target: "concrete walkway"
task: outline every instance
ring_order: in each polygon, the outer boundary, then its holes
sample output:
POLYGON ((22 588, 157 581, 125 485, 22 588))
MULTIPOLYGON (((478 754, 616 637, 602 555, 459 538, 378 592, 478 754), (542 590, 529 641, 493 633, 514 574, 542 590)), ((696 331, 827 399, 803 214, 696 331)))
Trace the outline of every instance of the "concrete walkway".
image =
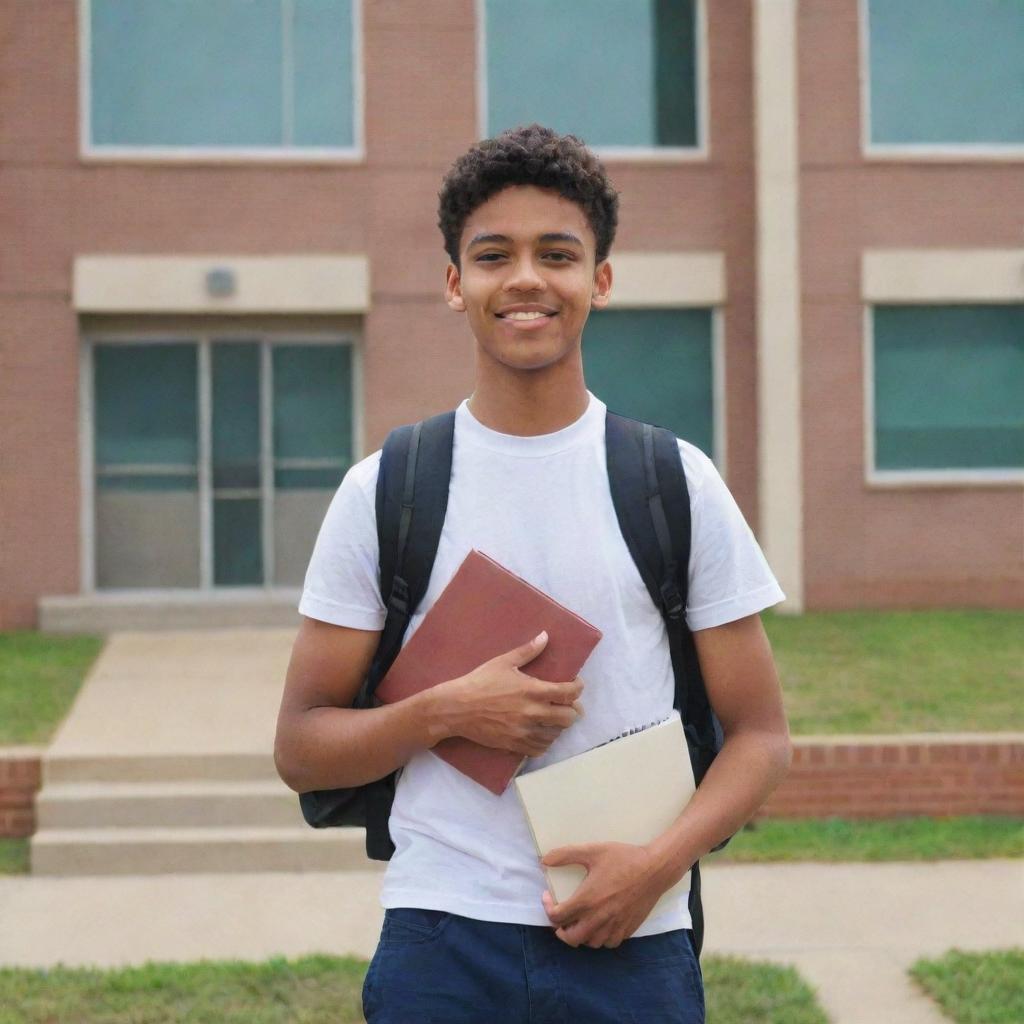
MULTIPOLYGON (((910 984, 904 969, 921 955, 937 955, 952 947, 971 950, 1024 946, 1024 867, 1019 861, 997 860, 929 864, 710 866, 704 872, 708 926, 706 950, 794 965, 814 988, 834 1024, 935 1024, 945 1019, 910 984)), ((221 958, 256 959, 313 952, 369 956, 376 943, 382 916, 378 903, 380 870, 323 873, 176 874, 69 877, 0 877, 0 966, 105 965, 221 958)), ((270 773, 274 725, 294 629, 236 629, 113 634, 47 754, 51 773, 59 764, 109 766, 131 773, 153 763, 188 766, 196 759, 250 759, 270 773)))
MULTIPOLYGON (((937 1024, 945 1019, 909 982, 905 968, 921 955, 937 955, 954 946, 970 951, 1024 945, 1024 868, 1019 861, 999 860, 927 864, 712 866, 704 872, 708 921, 707 951, 792 964, 815 989, 833 1024, 937 1024)), ((294 956, 312 952, 369 956, 375 946, 382 915, 377 902, 380 873, 370 871, 323 874, 254 873, 241 875, 188 875, 64 878, 0 878, 0 965, 119 965, 158 961, 232 958, 258 960, 276 954, 294 956)))

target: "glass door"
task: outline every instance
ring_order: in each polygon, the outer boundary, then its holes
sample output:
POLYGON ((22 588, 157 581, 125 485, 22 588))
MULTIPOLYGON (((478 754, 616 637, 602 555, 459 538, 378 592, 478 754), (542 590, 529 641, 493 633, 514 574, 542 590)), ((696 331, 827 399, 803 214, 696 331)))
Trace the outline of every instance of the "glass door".
POLYGON ((352 349, 336 342, 214 338, 210 339, 103 343, 94 345, 95 580, 98 589, 300 586, 321 522, 334 492, 352 461, 352 349))

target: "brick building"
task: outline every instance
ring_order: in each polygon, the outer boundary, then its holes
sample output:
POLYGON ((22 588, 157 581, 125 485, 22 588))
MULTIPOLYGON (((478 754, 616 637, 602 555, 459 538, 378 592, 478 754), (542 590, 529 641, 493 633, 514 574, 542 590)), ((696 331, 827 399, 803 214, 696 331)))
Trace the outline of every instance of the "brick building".
POLYGON ((0 9, 0 204, 0 628, 99 628, 148 622, 287 621, 322 514, 347 465, 377 448, 390 427, 455 405, 472 386, 472 337, 441 299, 445 259, 436 223, 436 195, 444 169, 475 139, 532 119, 579 134, 601 154, 622 197, 612 308, 591 318, 583 342, 588 384, 615 409, 671 426, 713 455, 788 594, 788 611, 871 606, 1024 605, 1024 5, 984 0, 236 0, 13 0, 0 9))

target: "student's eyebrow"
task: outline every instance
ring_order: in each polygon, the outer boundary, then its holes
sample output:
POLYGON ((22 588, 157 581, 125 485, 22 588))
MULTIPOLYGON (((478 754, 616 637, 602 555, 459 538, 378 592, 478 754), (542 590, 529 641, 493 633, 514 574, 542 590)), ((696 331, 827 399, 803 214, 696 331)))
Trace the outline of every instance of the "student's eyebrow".
MULTIPOLYGON (((582 248, 584 243, 574 234, 567 232, 548 232, 539 237, 540 242, 560 242, 574 243, 582 248)), ((507 243, 513 240, 507 236, 496 233, 480 233, 473 237, 466 248, 471 248, 476 245, 487 243, 507 243)))

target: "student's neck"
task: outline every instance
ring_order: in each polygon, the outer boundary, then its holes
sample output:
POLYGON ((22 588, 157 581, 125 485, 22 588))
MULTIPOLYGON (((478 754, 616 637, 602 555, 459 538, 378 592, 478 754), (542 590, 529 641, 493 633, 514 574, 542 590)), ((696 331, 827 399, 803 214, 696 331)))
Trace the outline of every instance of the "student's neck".
POLYGON ((581 417, 587 409, 589 397, 581 374, 576 381, 539 380, 539 375, 529 374, 511 381, 507 379, 497 382, 478 379, 468 402, 470 411, 476 420, 488 428, 501 433, 520 436, 534 436, 553 433, 570 425, 581 417))

